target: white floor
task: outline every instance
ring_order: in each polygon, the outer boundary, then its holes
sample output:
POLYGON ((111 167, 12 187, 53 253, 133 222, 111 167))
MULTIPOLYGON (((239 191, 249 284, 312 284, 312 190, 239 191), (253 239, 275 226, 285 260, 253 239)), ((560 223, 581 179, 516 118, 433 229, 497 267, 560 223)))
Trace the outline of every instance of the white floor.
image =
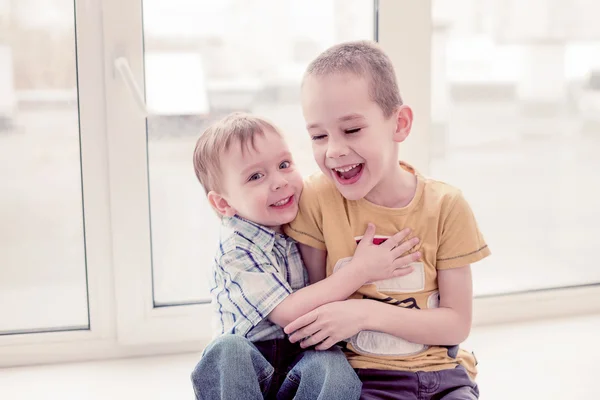
MULTIPOLYGON (((591 399, 598 398, 597 376, 599 371, 600 348, 597 344, 600 327, 600 315, 562 320, 539 321, 530 323, 479 328, 474 330, 466 346, 475 351, 479 360, 480 374, 478 378, 483 400, 558 399, 591 399)), ((60 365, 40 366, 9 369, 0 369, 0 400, 61 399, 116 399, 194 399, 189 379, 189 375, 200 354, 184 354, 179 355, 60 365)))

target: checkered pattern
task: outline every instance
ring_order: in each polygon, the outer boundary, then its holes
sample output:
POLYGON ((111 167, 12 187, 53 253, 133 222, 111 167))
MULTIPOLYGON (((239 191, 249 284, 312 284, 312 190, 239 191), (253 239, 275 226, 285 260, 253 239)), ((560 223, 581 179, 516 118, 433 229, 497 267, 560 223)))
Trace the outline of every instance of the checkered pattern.
POLYGON ((253 341, 258 341, 285 338, 283 329, 267 320, 267 315, 291 293, 306 286, 308 282, 308 276, 303 264, 295 240, 259 225, 236 216, 231 218, 223 218, 219 250, 216 255, 211 278, 211 295, 214 312, 215 336, 227 333, 242 335, 253 341))

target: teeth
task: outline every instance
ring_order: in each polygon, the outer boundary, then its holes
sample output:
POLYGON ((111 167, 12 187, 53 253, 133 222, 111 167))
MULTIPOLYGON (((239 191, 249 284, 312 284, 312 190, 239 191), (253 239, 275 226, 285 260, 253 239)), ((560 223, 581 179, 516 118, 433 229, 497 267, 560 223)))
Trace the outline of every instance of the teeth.
POLYGON ((275 206, 281 206, 286 204, 290 201, 291 197, 289 197, 273 204, 275 206))
POLYGON ((334 168, 335 171, 340 172, 347 172, 359 166, 361 164, 359 163, 353 165, 341 168, 334 168))

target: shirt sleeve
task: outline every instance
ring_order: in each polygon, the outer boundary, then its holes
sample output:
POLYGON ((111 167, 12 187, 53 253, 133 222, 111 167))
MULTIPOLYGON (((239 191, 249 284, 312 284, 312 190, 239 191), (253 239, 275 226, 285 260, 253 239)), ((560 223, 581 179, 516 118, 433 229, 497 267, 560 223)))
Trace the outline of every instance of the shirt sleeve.
POLYGON ((310 178, 305 182, 299 203, 299 208, 297 216, 292 222, 283 227, 285 234, 300 243, 322 250, 326 250, 325 242, 323 232, 323 218, 322 211, 319 199, 319 191, 316 183, 310 178))
POLYGON ((474 215, 468 203, 460 191, 457 191, 448 212, 445 217, 442 227, 441 238, 437 254, 436 269, 448 269, 460 267, 474 263, 483 259, 491 254, 490 250, 483 237, 479 229, 474 215))
POLYGON ((287 297, 292 291, 282 272, 268 260, 264 254, 239 247, 224 254, 218 263, 216 273, 218 282, 216 289, 219 293, 216 298, 223 310, 232 313, 236 318, 242 318, 236 329, 237 334, 245 334, 267 317, 269 313, 287 297))

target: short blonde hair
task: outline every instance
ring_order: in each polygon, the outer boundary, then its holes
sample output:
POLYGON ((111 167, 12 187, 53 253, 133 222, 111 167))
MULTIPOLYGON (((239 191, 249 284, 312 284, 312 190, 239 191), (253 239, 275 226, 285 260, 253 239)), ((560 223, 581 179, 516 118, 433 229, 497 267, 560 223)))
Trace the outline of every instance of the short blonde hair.
POLYGON ((211 191, 218 191, 222 189, 220 182, 222 175, 221 157, 234 143, 239 144, 242 148, 253 147, 257 135, 264 135, 266 129, 281 135, 280 131, 272 124, 263 118, 245 113, 237 112, 229 115, 208 127, 196 142, 193 158, 194 171, 207 195, 211 191))
POLYGON ((378 44, 370 41, 355 41, 335 45, 326 50, 310 63, 304 75, 304 79, 310 76, 326 76, 332 74, 348 72, 369 79, 369 90, 372 100, 378 104, 387 118, 403 103, 398 86, 394 69, 391 61, 378 44))

